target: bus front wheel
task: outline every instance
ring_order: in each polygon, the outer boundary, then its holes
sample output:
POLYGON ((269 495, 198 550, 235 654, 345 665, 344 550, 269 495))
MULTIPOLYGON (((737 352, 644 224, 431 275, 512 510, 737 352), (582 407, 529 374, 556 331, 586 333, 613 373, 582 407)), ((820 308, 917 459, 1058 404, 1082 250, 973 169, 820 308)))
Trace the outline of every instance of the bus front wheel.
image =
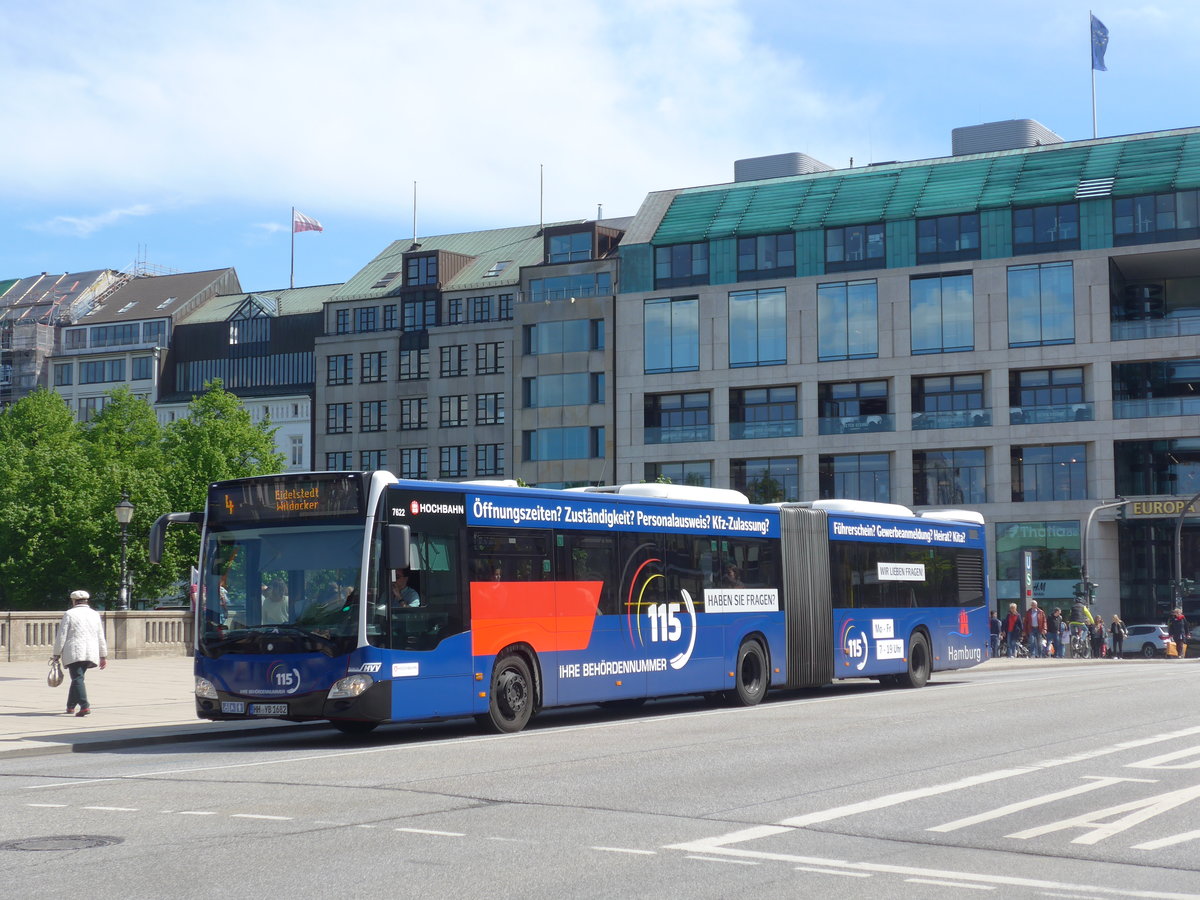
POLYGON ((927 683, 931 670, 931 659, 928 641, 922 633, 915 633, 910 637, 907 671, 899 676, 900 685, 909 688, 921 688, 927 683))
POLYGON ((735 669, 735 690, 728 695, 730 700, 744 706, 755 706, 764 698, 769 682, 768 666, 765 652, 761 644, 754 640, 746 640, 739 649, 735 669))
POLYGON ((477 721, 487 729, 502 733, 509 733, 521 731, 530 720, 534 705, 533 681, 528 664, 520 655, 510 654, 497 660, 494 667, 487 715, 478 716, 477 721))

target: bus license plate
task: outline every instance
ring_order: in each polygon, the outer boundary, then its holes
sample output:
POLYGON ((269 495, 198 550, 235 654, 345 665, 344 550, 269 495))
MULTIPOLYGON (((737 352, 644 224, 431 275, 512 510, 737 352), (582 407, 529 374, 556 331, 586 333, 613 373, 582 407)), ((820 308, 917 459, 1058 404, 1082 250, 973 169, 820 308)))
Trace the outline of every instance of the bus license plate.
POLYGON ((250 704, 249 714, 256 716, 276 716, 287 715, 288 711, 288 704, 259 704, 250 704))

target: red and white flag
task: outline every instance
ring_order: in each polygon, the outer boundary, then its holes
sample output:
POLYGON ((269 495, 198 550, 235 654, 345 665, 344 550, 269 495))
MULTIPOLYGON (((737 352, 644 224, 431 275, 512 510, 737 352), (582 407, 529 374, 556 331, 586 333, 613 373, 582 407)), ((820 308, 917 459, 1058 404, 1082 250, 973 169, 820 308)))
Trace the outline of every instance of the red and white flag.
POLYGON ((319 221, 293 209, 293 233, 312 231, 323 232, 323 228, 319 221))

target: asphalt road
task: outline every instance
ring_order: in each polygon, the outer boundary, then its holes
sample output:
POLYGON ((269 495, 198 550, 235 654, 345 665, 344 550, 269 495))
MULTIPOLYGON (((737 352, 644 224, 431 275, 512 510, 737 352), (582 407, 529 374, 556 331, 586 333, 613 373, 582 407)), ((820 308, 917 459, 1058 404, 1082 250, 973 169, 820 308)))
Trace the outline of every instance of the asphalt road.
POLYGON ((518 735, 480 736, 469 723, 388 727, 353 741, 319 726, 219 741, 0 760, 0 885, 12 897, 264 897, 295 893, 349 897, 829 897, 1200 897, 1200 717, 1195 704, 1200 662, 1156 660, 1025 667, 1018 663, 938 677, 923 691, 884 690, 869 682, 776 696, 754 709, 718 708, 693 700, 652 703, 635 715, 613 715, 590 708, 544 715, 518 735))

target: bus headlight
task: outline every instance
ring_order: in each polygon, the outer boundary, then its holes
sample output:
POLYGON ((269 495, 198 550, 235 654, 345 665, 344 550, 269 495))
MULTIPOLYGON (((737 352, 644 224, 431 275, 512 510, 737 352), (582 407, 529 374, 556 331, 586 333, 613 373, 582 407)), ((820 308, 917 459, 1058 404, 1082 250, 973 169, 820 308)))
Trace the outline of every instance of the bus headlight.
POLYGON ((337 699, 355 698, 362 694, 374 684, 374 679, 368 674, 354 674, 343 678, 334 683, 329 692, 328 699, 332 700, 337 699))
POLYGON ((213 684, 207 679, 197 676, 195 679, 195 694, 198 698, 214 700, 218 698, 217 692, 213 684))

